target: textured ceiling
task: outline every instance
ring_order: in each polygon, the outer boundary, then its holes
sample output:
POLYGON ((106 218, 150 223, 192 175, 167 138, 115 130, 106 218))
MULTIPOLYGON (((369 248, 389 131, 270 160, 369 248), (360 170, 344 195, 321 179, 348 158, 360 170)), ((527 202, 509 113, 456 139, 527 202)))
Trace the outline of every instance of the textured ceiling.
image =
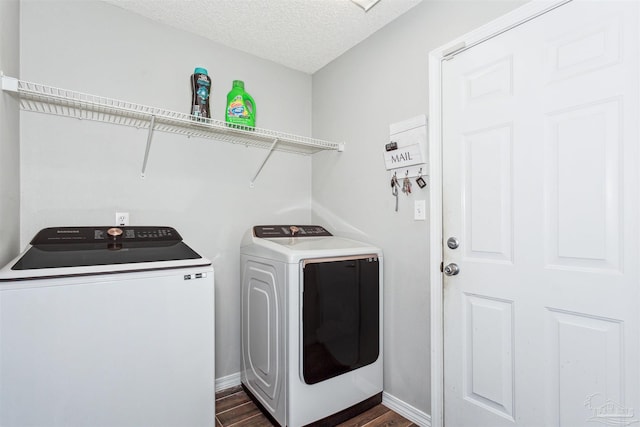
POLYGON ((367 12, 348 0, 103 0, 109 3, 167 25, 202 36, 219 43, 306 73, 312 74, 423 0, 382 0, 367 12))

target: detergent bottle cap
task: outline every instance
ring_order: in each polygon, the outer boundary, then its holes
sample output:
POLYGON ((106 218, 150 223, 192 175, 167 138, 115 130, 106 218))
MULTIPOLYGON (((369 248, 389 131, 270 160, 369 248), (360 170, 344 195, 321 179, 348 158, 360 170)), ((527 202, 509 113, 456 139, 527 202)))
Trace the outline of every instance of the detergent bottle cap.
POLYGON ((244 89, 244 82, 240 80, 234 80, 233 83, 233 88, 240 87, 238 88, 244 89))
POLYGON ((208 75, 208 73, 207 69, 199 67, 196 67, 194 71, 194 74, 203 74, 208 75))

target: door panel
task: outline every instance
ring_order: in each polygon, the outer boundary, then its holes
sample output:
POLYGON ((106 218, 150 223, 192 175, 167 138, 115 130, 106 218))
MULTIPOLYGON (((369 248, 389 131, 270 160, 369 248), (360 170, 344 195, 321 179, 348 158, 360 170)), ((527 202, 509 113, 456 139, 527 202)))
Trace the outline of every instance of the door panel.
MULTIPOLYGON (((585 407, 585 402, 591 395, 582 396, 574 390, 592 390, 595 395, 605 396, 613 402, 622 402, 624 377, 624 368, 622 364, 624 351, 622 346, 623 342, 622 332, 623 322, 616 319, 599 318, 581 313, 574 313, 552 309, 547 310, 549 360, 551 363, 547 385, 549 392, 549 413, 554 424, 566 426, 574 426, 585 425, 586 418, 585 413, 569 409, 585 407)), ((627 425, 623 421, 620 425, 627 425)))
POLYGON ((457 263, 461 272, 444 280, 445 424, 453 426, 573 426, 596 422, 626 425, 640 421, 633 413, 640 411, 639 384, 639 283, 638 171, 639 27, 640 3, 635 1, 588 1, 574 0, 460 53, 442 63, 443 238, 456 237, 460 243, 457 249, 444 248, 444 264, 457 263))
POLYGON ((512 301, 494 299, 476 295, 464 294, 465 342, 466 347, 463 352, 466 358, 463 368, 464 370, 465 398, 477 405, 513 421, 514 407, 514 366, 513 307, 512 301))
POLYGON ((544 162, 548 165, 545 169, 545 183, 547 228, 545 235, 549 236, 547 247, 548 266, 572 268, 588 268, 620 271, 621 217, 623 211, 621 189, 621 112, 622 107, 620 98, 570 107, 559 112, 552 112, 545 117, 545 126, 548 131, 544 162))
POLYGON ((465 163, 464 172, 465 198, 464 202, 467 207, 464 220, 466 227, 464 239, 468 242, 466 256, 477 261, 488 260, 511 262, 512 258, 512 171, 512 127, 508 125, 502 125, 492 128, 479 130, 464 136, 464 146, 461 160, 465 163))

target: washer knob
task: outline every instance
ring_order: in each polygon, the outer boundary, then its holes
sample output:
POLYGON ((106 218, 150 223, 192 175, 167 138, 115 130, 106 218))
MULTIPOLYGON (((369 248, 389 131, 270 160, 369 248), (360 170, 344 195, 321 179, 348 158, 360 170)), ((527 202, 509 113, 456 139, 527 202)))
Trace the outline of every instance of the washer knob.
POLYGON ((299 232, 299 228, 296 226, 290 226, 290 229, 292 237, 295 237, 299 232))
POLYGON ((121 228, 113 227, 114 228, 110 228, 107 230, 107 234, 112 237, 115 238, 123 234, 123 230, 121 228))

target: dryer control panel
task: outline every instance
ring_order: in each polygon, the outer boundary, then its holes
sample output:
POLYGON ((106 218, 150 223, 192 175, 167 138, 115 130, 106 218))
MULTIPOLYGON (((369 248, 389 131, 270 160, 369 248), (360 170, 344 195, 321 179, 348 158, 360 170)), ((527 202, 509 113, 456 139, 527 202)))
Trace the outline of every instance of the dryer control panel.
POLYGON ((263 238, 294 237, 321 237, 332 236, 332 234, 323 227, 316 225, 261 225, 253 227, 254 237, 263 238))

